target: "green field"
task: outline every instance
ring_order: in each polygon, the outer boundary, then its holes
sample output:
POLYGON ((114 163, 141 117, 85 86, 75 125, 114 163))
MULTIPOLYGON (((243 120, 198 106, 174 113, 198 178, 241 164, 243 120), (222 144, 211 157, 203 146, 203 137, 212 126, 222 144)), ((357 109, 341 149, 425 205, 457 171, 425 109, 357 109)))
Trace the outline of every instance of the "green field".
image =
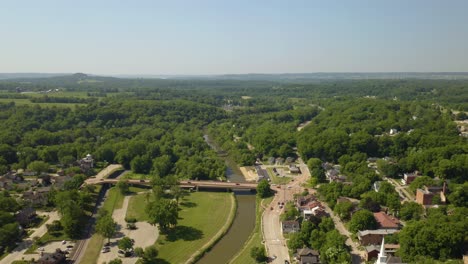
POLYGON ((229 263, 232 264, 255 264, 256 262, 250 255, 251 249, 256 246, 263 246, 262 244, 263 236, 261 230, 261 218, 264 211, 264 207, 268 207, 273 198, 274 197, 269 197, 271 198, 263 199, 257 198, 256 203, 256 224, 254 229, 251 235, 241 250, 229 263))
POLYGON ((169 263, 184 263, 196 252, 206 245, 228 221, 231 209, 235 201, 232 198, 233 193, 213 192, 198 192, 192 193, 180 200, 179 225, 167 234, 161 235, 156 243, 159 253, 158 257, 169 263))
POLYGON ((148 217, 145 211, 146 206, 147 202, 147 199, 149 199, 148 194, 151 195, 151 193, 146 193, 144 194, 140 194, 135 196, 130 199, 126 216, 128 218, 134 218, 138 220, 136 221, 147 221, 148 217))
POLYGON ((75 109, 78 106, 84 106, 87 104, 71 103, 33 103, 28 99, 18 99, 4 98, 0 98, 0 103, 8 103, 13 102, 17 105, 38 105, 44 107, 54 107, 52 106, 61 107, 66 107, 71 109, 75 109))

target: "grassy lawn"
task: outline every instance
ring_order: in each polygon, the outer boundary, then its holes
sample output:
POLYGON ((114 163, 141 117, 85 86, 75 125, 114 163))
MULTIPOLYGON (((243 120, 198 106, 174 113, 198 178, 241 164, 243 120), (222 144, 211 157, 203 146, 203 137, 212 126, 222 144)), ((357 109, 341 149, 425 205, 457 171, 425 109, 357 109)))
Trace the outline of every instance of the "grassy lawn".
MULTIPOLYGON (((137 194, 139 195, 134 196, 130 198, 127 212, 126 217, 129 218, 134 218, 138 220, 136 221, 147 221, 148 217, 145 211, 147 200, 147 194, 137 194)), ((151 193, 147 193, 150 195, 151 195, 151 193)))
POLYGON ((104 243, 104 237, 98 234, 93 234, 93 235, 89 241, 89 242, 84 255, 81 261, 81 263, 87 263, 91 264, 96 263, 104 243))
POLYGON ((131 172, 127 173, 124 176, 125 179, 138 179, 136 180, 142 179, 146 179, 148 178, 149 180, 149 175, 145 174, 139 174, 131 172))
POLYGON ((275 175, 272 168, 267 168, 268 173, 271 179, 271 183, 276 184, 288 184, 291 180, 293 178, 289 177, 279 177, 275 175))
POLYGON ((116 187, 111 187, 107 192, 107 197, 102 208, 106 209, 106 210, 111 213, 115 210, 113 209, 118 209, 122 207, 123 203, 124 197, 121 193, 116 187))
POLYGON ((180 200, 179 225, 167 234, 161 235, 156 243, 159 253, 158 257, 170 263, 184 263, 196 252, 202 248, 205 244, 209 242, 228 220, 232 203, 232 193, 214 192, 198 192, 192 193, 180 200))
POLYGON ((256 264, 255 260, 250 256, 250 252, 253 247, 259 246, 263 246, 262 242, 263 236, 261 230, 261 219, 264 209, 261 205, 261 203, 267 208, 273 198, 273 196, 263 200, 257 197, 256 204, 256 224, 254 229, 252 233, 242 249, 229 263, 232 264, 256 264))

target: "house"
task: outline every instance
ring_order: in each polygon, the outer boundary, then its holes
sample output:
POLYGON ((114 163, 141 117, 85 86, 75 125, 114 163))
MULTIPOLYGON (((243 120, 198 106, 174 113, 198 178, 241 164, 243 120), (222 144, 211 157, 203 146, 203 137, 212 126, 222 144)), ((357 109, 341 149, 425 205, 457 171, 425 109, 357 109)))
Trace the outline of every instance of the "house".
POLYGON ((0 189, 9 190, 13 189, 14 185, 13 187, 13 180, 10 179, 3 176, 1 177, 0 178, 0 189))
POLYGON ((269 157, 268 159, 268 163, 274 165, 275 163, 275 158, 273 157, 269 157))
POLYGON ((93 157, 89 154, 87 154, 85 158, 82 159, 78 162, 80 167, 83 172, 85 172, 89 170, 94 167, 94 161, 93 157))
POLYGON ((389 132, 390 135, 394 135, 398 134, 398 130, 394 128, 391 128, 389 132))
POLYGON ((283 165, 285 161, 284 158, 280 157, 279 157, 275 159, 275 165, 283 165))
POLYGON ((320 262, 320 256, 318 251, 308 248, 301 248, 303 249, 298 249, 296 254, 295 255, 296 260, 301 264, 319 264, 320 262))
POLYGON ((283 234, 285 233, 289 233, 298 232, 300 229, 300 225, 298 221, 294 220, 290 221, 282 221, 281 224, 281 229, 283 234))
POLYGON ((293 163, 295 160, 293 157, 287 157, 285 161, 287 164, 293 163))
POLYGON ((376 245, 380 244, 385 235, 388 235, 393 234, 399 232, 397 229, 378 229, 376 230, 369 230, 359 231, 357 232, 357 236, 359 241, 362 246, 375 245, 376 245))
POLYGON ((31 207, 26 207, 18 212, 15 216, 16 219, 18 223, 22 226, 28 226, 34 222, 36 218, 37 215, 35 209, 34 209, 31 207))
POLYGON ((404 173, 402 181, 402 184, 408 185, 413 181, 419 176, 420 176, 419 172, 417 171, 416 171, 412 173, 404 173))
POLYGON ((28 191, 24 192, 22 197, 24 201, 32 205, 33 206, 43 206, 47 205, 48 201, 48 195, 50 191, 50 187, 43 187, 33 191, 28 191))
POLYGON ((61 249, 55 249, 57 250, 53 253, 46 253, 35 263, 40 264, 62 264, 66 263, 66 256, 65 252, 60 250, 61 249))
POLYGON ((301 173, 300 168, 293 164, 291 165, 289 165, 289 169, 291 174, 297 174, 301 173))
POLYGON ((378 213, 373 213, 374 215, 374 217, 378 224, 380 230, 381 229, 400 229, 400 223, 398 219, 392 216, 390 216, 383 212, 376 212, 378 213))
POLYGON ((328 216, 328 214, 325 210, 325 207, 319 202, 314 202, 307 205, 308 208, 302 211, 304 219, 307 220, 311 219, 311 217, 316 217, 320 218, 324 216, 328 216))
POLYGON ((68 175, 66 176, 57 176, 52 178, 51 181, 54 185, 55 187, 60 189, 63 188, 66 182, 72 179, 72 177, 68 175))
POLYGON ((428 187, 424 185, 422 189, 417 189, 416 194, 416 202, 424 206, 432 205, 434 197, 439 196, 440 198, 440 203, 444 204, 445 202, 446 204, 446 196, 447 186, 445 182, 444 183, 442 187, 438 186, 432 186, 428 187))
POLYGON ((315 195, 309 194, 305 196, 300 196, 296 198, 296 206, 298 209, 300 211, 304 209, 307 209, 307 207, 306 207, 309 203, 317 201, 317 197, 315 195))
POLYGON ((260 181, 264 179, 269 180, 269 176, 267 171, 264 169, 263 169, 259 166, 255 166, 256 171, 258 176, 258 180, 256 181, 260 181))

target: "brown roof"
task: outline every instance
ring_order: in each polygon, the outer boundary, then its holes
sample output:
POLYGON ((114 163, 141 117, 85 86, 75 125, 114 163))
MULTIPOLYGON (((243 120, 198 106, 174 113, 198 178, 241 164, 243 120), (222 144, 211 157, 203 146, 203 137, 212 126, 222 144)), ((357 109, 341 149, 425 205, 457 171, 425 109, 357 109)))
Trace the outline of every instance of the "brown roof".
POLYGON ((297 252, 298 255, 301 256, 309 255, 310 254, 315 256, 319 256, 319 252, 316 250, 315 250, 308 248, 301 248, 303 249, 298 249, 297 252))
POLYGON ((378 213, 374 213, 374 217, 378 223, 381 228, 398 228, 399 226, 399 220, 392 216, 390 216, 386 214, 383 212, 376 212, 378 213))

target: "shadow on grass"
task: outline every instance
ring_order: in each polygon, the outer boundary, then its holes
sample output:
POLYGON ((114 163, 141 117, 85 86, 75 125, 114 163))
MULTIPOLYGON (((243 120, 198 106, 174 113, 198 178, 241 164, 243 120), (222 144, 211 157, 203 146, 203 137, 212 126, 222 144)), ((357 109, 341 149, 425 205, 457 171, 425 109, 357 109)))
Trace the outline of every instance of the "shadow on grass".
POLYGON ((169 241, 183 240, 188 241, 192 241, 200 239, 203 237, 203 232, 200 230, 192 227, 184 226, 178 226, 174 228, 167 231, 166 232, 166 240, 169 241))
POLYGON ((170 264, 170 262, 169 262, 164 259, 156 258, 154 263, 157 264, 170 264))
POLYGON ((192 208, 197 206, 197 204, 193 202, 180 202, 179 205, 189 208, 192 208))

